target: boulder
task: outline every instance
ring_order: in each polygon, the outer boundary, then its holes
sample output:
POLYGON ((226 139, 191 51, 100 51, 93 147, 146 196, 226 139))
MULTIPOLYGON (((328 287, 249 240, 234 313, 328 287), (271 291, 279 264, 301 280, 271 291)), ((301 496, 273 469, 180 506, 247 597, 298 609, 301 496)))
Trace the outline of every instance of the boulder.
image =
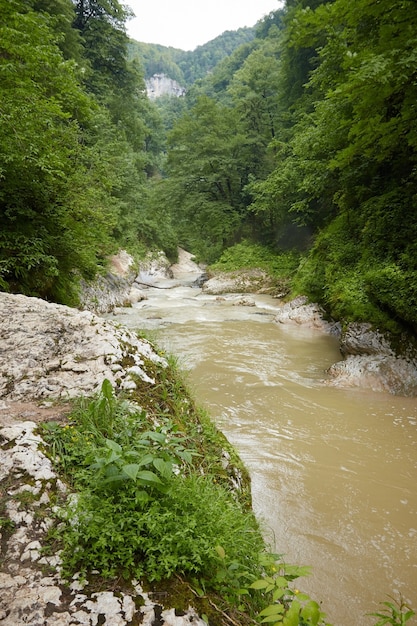
POLYGON ((293 300, 282 305, 275 318, 275 321, 282 324, 289 323, 295 325, 299 325, 313 329, 319 330, 323 332, 340 336, 340 324, 333 321, 327 321, 323 318, 325 314, 324 309, 317 304, 309 302, 305 296, 299 296, 293 300))
POLYGON ((271 293, 275 287, 274 280, 264 271, 260 269, 249 269, 230 272, 225 272, 217 273, 206 281, 202 287, 204 293, 211 295, 220 295, 226 293, 271 293))

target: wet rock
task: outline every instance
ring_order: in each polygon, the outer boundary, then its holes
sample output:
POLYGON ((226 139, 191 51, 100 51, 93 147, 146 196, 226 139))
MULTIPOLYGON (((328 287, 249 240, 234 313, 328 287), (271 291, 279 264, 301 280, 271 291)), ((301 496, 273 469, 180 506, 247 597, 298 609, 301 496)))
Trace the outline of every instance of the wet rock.
POLYGON ((203 284, 202 288, 204 293, 211 295, 219 295, 227 293, 271 293, 274 288, 274 281, 267 273, 259 269, 251 269, 249 270, 241 270, 233 272, 227 272, 219 273, 212 277, 203 284))
POLYGON ((417 395, 417 370, 415 364, 404 359, 383 354, 384 355, 348 355, 344 361, 337 362, 329 368, 328 373, 331 382, 334 386, 347 387, 358 387, 374 391, 391 393, 395 395, 412 396, 417 395))
POLYGON ((379 355, 396 356, 389 343, 388 339, 381 334, 378 330, 373 329, 371 325, 366 323, 351 323, 344 330, 341 337, 340 348, 343 355, 379 355))
POLYGON ((323 332, 336 335, 340 335, 340 325, 332 321, 330 323, 324 319, 325 314, 324 309, 317 304, 309 302, 305 296, 299 296, 293 300, 282 305, 276 316, 275 321, 279 323, 290 323, 310 328, 319 330, 323 332))
POLYGON ((133 257, 124 250, 120 250, 118 254, 109 258, 109 268, 105 275, 100 276, 90 283, 82 281, 81 285, 80 304, 80 309, 92 311, 98 314, 104 313, 112 311, 115 307, 129 305, 131 304, 132 290, 132 286, 136 273, 134 261, 133 257))
MULTIPOLYGON (((171 273, 174 278, 179 279, 184 276, 188 276, 191 274, 202 275, 202 269, 194 260, 194 256, 181 248, 178 248, 178 261, 170 267, 171 273)), ((195 280, 200 280, 200 276, 199 278, 195 280)))
POLYGON ((417 358, 411 354, 406 358, 401 355, 397 355, 390 342, 388 335, 384 335, 369 324, 363 323, 350 323, 341 333, 340 324, 326 321, 324 317, 324 311, 319 305, 309 302, 306 297, 301 296, 283 305, 275 318, 277 322, 295 324, 327 333, 334 334, 340 338, 340 350, 344 359, 332 365, 328 370, 328 384, 341 387, 356 387, 399 395, 410 396, 417 395, 417 358))

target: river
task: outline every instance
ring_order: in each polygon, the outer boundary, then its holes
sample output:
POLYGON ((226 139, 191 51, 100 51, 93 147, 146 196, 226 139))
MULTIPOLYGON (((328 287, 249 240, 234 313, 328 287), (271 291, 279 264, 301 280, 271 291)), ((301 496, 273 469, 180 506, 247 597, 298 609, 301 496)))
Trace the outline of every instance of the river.
POLYGON ((148 330, 159 346, 178 357, 200 404, 206 406, 216 423, 239 452, 251 475, 254 511, 262 522, 266 538, 287 563, 312 566, 312 575, 298 582, 298 586, 320 602, 333 626, 370 626, 377 620, 365 614, 381 609, 379 603, 401 595, 417 610, 417 400, 368 391, 332 387, 326 379, 325 369, 340 358, 337 340, 320 332, 274 323, 274 313, 280 303, 269 296, 209 296, 186 283, 174 288, 173 281, 162 281, 157 288, 147 289, 147 299, 130 308, 117 311, 116 319, 129 327, 148 330))

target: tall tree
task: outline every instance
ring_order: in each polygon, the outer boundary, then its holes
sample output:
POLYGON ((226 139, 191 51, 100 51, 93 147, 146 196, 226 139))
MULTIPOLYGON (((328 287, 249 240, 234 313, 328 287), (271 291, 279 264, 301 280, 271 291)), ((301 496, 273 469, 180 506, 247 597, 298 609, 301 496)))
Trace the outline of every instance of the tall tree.
POLYGON ((0 232, 0 284, 3 289, 22 291, 27 294, 69 300, 75 270, 81 275, 94 274, 99 256, 104 253, 108 244, 113 220, 111 205, 98 202, 97 192, 94 197, 90 188, 81 183, 80 171, 97 171, 82 146, 80 124, 88 125, 95 113, 95 105, 84 93, 77 82, 74 63, 64 60, 56 42, 56 37, 44 14, 28 10, 26 2, 18 0, 0 0, 2 19, 0 30, 0 210, 2 224, 0 232))

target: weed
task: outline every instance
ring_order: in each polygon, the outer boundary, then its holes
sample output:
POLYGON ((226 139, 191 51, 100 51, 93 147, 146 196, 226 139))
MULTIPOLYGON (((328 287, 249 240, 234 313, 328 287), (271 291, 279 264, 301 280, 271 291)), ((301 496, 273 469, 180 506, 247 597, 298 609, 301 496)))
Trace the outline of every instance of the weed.
POLYGON ((375 626, 384 626, 387 624, 394 626, 404 626, 416 613, 405 603, 401 597, 397 600, 391 597, 391 601, 386 601, 381 603, 385 608, 378 612, 369 614, 380 619, 375 624, 375 626))

